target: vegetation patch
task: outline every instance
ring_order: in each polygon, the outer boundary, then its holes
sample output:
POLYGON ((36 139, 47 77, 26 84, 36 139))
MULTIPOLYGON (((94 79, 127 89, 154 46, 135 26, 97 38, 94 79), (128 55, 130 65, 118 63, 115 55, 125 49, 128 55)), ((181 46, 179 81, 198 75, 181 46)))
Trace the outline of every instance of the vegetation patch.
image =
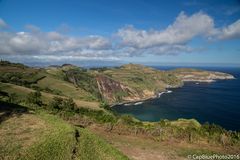
POLYGON ((62 160, 79 159, 83 160, 96 159, 103 159, 101 160, 110 159, 122 160, 129 159, 120 152, 111 146, 101 138, 95 135, 86 129, 74 127, 56 116, 47 114, 44 110, 36 110, 18 116, 13 115, 8 119, 4 121, 0 124, 0 159, 6 160, 10 159, 13 160, 15 159, 32 160, 36 159, 47 160, 51 159, 56 160, 62 160))
POLYGON ((80 160, 89 160, 91 159, 96 160, 94 159, 101 160, 128 160, 128 158, 119 151, 108 144, 102 139, 99 137, 93 134, 89 131, 85 129, 79 129, 80 131, 80 136, 78 146, 79 151, 77 154, 80 160))

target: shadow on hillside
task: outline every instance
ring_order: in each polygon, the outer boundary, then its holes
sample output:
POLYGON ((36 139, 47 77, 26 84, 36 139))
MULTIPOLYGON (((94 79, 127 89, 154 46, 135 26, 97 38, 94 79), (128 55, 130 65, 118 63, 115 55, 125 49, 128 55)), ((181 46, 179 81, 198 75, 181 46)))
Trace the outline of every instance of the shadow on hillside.
POLYGON ((0 102, 0 124, 4 121, 12 117, 13 115, 18 116, 22 115, 23 114, 28 112, 28 108, 15 104, 5 102, 1 101, 0 102))

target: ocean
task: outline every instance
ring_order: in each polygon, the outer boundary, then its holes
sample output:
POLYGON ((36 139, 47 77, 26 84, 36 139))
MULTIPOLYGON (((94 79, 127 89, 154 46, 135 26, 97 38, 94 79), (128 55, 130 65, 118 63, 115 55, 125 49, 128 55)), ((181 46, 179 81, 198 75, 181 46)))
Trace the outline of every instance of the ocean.
MULTIPOLYGON (((217 71, 228 73, 234 75, 236 79, 230 80, 221 80, 211 83, 199 83, 199 84, 191 82, 185 83, 184 87, 173 89, 169 89, 173 92, 163 94, 158 98, 152 100, 146 101, 141 104, 137 105, 132 105, 128 106, 120 105, 114 106, 113 109, 120 114, 128 114, 132 115, 141 120, 146 121, 158 121, 164 119, 175 120, 179 118, 184 118, 189 119, 193 118, 197 120, 201 123, 205 123, 206 122, 218 124, 228 130, 235 130, 240 131, 240 68, 230 67, 190 67, 193 68, 198 68, 206 70, 217 71)), ((180 67, 154 67, 162 70, 167 70, 176 68, 180 67)))

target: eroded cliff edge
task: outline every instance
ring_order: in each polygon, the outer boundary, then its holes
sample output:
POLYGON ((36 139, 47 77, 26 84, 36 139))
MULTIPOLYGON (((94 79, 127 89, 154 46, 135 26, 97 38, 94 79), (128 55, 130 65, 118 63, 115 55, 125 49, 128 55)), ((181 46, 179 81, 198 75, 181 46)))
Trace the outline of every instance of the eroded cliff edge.
POLYGON ((151 98, 157 97, 158 93, 164 91, 168 88, 175 88, 183 86, 185 82, 213 82, 217 80, 234 79, 234 76, 226 73, 209 71, 200 70, 194 69, 188 69, 184 68, 167 71, 163 71, 140 65, 133 64, 129 64, 116 68, 107 69, 100 72, 96 72, 96 78, 99 90, 102 96, 105 100, 111 104, 116 103, 122 102, 126 102, 139 101, 151 98))
POLYGON ((119 67, 103 68, 97 68, 87 69, 81 68, 74 66, 67 66, 58 67, 58 70, 61 70, 62 77, 69 82, 73 83, 77 87, 92 95, 92 99, 99 101, 104 101, 110 104, 139 101, 157 97, 159 93, 165 91, 170 88, 175 88, 183 86, 185 82, 213 82, 217 80, 234 79, 234 76, 227 73, 218 72, 212 71, 208 71, 196 69, 182 68, 171 70, 166 71, 164 70, 160 70, 145 66, 136 64, 128 64, 119 67))

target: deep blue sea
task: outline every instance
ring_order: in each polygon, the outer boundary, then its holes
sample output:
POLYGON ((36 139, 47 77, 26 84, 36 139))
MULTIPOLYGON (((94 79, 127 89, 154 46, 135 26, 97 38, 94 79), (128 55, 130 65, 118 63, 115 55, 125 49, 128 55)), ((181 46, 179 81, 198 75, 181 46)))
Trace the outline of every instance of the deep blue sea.
MULTIPOLYGON (((114 110, 121 114, 128 114, 132 115, 141 120, 148 121, 158 121, 164 119, 175 120, 179 118, 186 118, 188 119, 193 118, 197 119, 201 123, 208 122, 217 124, 229 130, 236 130, 240 131, 240 68, 228 67, 223 68, 221 67, 193 67, 207 70, 220 71, 228 73, 234 75, 236 79, 232 80, 220 80, 213 83, 187 83, 181 88, 174 89, 170 89, 173 93, 165 93, 159 98, 153 100, 145 101, 143 104, 126 106, 122 105, 113 107, 114 110)), ((154 67, 158 69, 165 70, 176 68, 180 67, 154 67)))

